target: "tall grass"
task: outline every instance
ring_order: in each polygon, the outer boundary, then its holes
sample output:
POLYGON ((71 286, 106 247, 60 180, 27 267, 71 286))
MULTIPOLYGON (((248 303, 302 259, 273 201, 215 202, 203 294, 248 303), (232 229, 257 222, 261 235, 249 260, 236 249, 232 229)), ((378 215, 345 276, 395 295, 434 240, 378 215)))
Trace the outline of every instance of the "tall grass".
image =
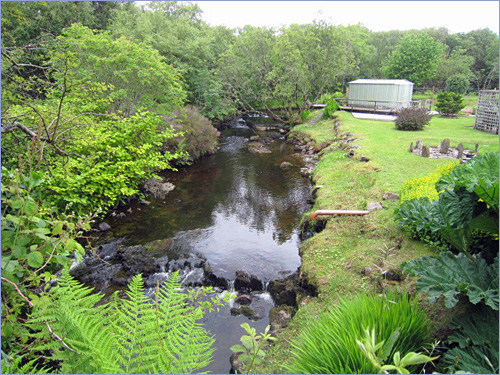
POLYGON ((393 291, 384 296, 374 295, 362 295, 350 300, 341 300, 340 304, 324 313, 299 336, 293 345, 292 354, 292 364, 285 369, 290 373, 301 374, 325 374, 376 373, 377 369, 372 365, 362 353, 357 345, 356 340, 362 338, 366 328, 375 328, 376 337, 378 341, 387 340, 399 327, 400 335, 393 348, 389 358, 398 351, 403 355, 410 351, 418 351, 428 343, 428 322, 425 314, 418 307, 416 301, 411 299, 406 295, 397 296, 393 291))

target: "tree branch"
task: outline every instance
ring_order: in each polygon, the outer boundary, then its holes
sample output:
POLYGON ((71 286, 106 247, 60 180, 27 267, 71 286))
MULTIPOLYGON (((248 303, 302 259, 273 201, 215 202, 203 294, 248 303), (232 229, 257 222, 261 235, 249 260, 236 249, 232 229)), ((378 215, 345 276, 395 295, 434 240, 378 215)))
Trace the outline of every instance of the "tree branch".
POLYGON ((81 354, 75 350, 74 350, 67 345, 56 333, 54 333, 47 321, 45 323, 50 334, 66 348, 72 352, 77 354, 81 354))
POLYGON ((33 303, 26 297, 23 294, 19 289, 17 285, 11 281, 3 277, 1 277, 1 280, 6 282, 12 285, 16 290, 18 295, 22 297, 28 304, 31 307, 33 307, 33 303))

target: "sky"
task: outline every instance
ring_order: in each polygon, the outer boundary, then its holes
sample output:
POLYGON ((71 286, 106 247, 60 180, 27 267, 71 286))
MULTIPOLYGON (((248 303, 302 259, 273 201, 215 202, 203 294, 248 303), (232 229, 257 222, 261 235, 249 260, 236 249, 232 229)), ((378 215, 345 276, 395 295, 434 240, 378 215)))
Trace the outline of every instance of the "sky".
POLYGON ((488 28, 498 34, 499 30, 499 1, 493 1, 190 1, 198 4, 203 11, 202 19, 213 26, 224 25, 233 28, 247 25, 258 26, 285 26, 295 23, 310 23, 314 20, 324 20, 334 25, 349 25, 362 24, 372 31, 402 30, 445 27, 452 33, 467 32, 478 29, 488 28))

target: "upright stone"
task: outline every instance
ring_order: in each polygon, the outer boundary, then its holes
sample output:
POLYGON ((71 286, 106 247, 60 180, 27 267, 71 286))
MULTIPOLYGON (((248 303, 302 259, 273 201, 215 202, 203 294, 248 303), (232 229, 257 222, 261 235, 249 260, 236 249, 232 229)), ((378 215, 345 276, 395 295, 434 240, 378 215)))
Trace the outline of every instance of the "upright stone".
POLYGON ((464 147, 462 143, 460 143, 457 147, 458 154, 457 155, 457 159, 461 159, 463 157, 464 147))
POLYGON ((479 144, 477 143, 476 142, 475 147, 474 155, 477 155, 478 153, 479 148, 479 144))
POLYGON ((450 144, 450 140, 449 139, 445 139, 441 142, 440 147, 440 153, 443 154, 447 154, 449 151, 450 144))
POLYGON ((413 153, 414 150, 413 146, 413 142, 411 142, 409 150, 410 153, 413 153))
POLYGON ((417 150, 421 150, 423 146, 422 139, 418 139, 416 143, 416 148, 417 150))
POLYGON ((429 158, 430 156, 430 147, 426 145, 425 144, 422 148, 422 152, 421 155, 422 157, 426 157, 429 158))

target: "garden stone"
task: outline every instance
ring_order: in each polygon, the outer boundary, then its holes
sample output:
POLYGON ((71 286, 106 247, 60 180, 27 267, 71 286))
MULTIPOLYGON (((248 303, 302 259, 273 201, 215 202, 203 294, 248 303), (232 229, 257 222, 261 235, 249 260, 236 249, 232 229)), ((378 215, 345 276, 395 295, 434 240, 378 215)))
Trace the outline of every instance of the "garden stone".
POLYGON ((413 142, 411 142, 409 150, 410 153, 413 153, 414 150, 413 146, 413 142))
POLYGON ((418 139, 416 143, 416 148, 417 150, 421 150, 423 146, 422 139, 418 139))
POLYGON ((443 154, 447 154, 449 151, 450 145, 450 141, 449 139, 445 139, 441 142, 440 147, 440 153, 443 154))
POLYGON ((424 157, 428 157, 426 158, 430 157, 430 150, 429 146, 425 145, 422 148, 422 152, 421 156, 424 157))
POLYGON ((461 159, 463 157, 464 147, 462 143, 461 143, 457 146, 458 156, 457 154, 457 159, 461 159))
POLYGON ((372 212, 373 211, 381 209, 383 209, 383 207, 380 203, 376 202, 369 202, 367 206, 368 211, 372 212))
POLYGON ((398 200, 400 199, 400 195, 399 194, 386 191, 383 196, 383 200, 398 200))

